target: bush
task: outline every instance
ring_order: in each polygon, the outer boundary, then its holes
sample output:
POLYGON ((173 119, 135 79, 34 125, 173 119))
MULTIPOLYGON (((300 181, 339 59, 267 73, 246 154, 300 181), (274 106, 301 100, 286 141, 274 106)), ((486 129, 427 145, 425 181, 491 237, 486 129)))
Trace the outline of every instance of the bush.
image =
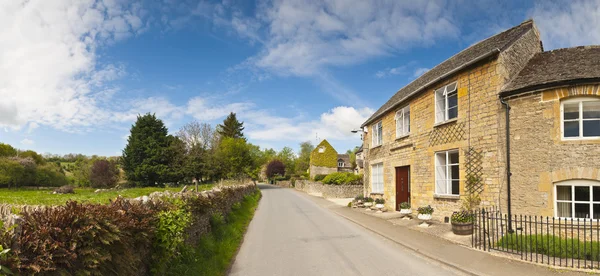
POLYGON ((355 201, 362 200, 364 201, 365 199, 366 198, 362 195, 358 195, 355 197, 355 201))
POLYGON ((92 187, 97 188, 109 188, 114 187, 118 180, 119 176, 119 171, 115 163, 107 160, 96 160, 92 165, 90 173, 90 183, 92 187))
POLYGON ((314 176, 313 180, 316 181, 320 181, 324 179, 327 175, 322 174, 318 174, 314 176))
POLYGON ((540 253, 552 257, 582 259, 596 261, 600 261, 600 243, 588 241, 584 243, 578 239, 568 239, 550 235, 534 235, 510 234, 503 237, 498 240, 497 245, 502 247, 519 251, 540 253))
POLYGON ((347 172, 338 172, 327 175, 322 181, 324 184, 347 185, 357 185, 362 184, 362 177, 361 175, 357 175, 353 173, 347 172))
POLYGON ((276 177, 277 176, 284 176, 285 174, 286 168, 284 164, 284 163, 279 160, 273 160, 267 164, 266 172, 266 176, 270 179, 272 179, 276 177))

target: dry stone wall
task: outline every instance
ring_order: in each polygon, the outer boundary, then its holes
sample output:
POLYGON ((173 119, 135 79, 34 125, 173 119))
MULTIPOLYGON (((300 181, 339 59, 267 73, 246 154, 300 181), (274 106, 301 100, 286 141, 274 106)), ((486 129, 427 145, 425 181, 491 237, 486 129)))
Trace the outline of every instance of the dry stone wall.
POLYGON ((325 198, 353 198, 357 196, 363 194, 363 185, 332 185, 306 180, 297 180, 295 183, 295 189, 311 194, 316 194, 321 196, 325 198))

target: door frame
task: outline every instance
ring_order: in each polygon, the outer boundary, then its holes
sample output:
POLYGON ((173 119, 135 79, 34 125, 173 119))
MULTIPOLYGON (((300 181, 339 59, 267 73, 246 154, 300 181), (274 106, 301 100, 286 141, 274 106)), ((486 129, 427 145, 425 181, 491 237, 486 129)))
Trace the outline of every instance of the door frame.
POLYGON ((405 168, 407 169, 408 173, 408 186, 407 184, 408 192, 408 201, 410 204, 411 200, 411 190, 412 192, 411 185, 412 180, 411 173, 411 167, 410 165, 406 165, 404 166, 400 166, 394 167, 394 192, 395 192, 394 196, 395 206, 395 210, 398 211, 400 210, 399 205, 402 202, 398 202, 398 185, 397 181, 398 173, 398 169, 405 168))

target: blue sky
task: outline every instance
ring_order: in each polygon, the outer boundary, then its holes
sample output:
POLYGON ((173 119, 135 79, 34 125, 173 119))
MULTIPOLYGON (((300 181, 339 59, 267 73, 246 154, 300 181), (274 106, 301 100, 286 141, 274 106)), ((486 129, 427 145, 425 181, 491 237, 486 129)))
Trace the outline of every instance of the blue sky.
POLYGON ((349 133, 356 128, 399 89, 427 70, 473 43, 532 18, 540 30, 546 50, 558 48, 600 43, 600 1, 541 1, 537 2, 455 1, 358 1, 342 0, 320 1, 198 1, 56 0, 0 1, 0 89, 0 142, 44 153, 77 153, 105 155, 118 155, 124 146, 131 125, 138 114, 152 112, 165 121, 171 133, 175 133, 183 124, 195 120, 216 125, 231 111, 245 122, 248 141, 263 147, 279 149, 287 145, 297 150, 299 142, 327 138, 340 152, 361 144, 360 135, 349 133))

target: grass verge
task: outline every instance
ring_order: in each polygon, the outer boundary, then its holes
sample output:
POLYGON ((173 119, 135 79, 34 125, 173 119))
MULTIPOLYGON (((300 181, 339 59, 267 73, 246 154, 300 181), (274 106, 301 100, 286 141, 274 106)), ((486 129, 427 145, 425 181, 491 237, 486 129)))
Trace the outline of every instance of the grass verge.
POLYGON ((247 228, 253 217, 262 193, 258 191, 245 197, 243 201, 239 204, 235 205, 232 211, 226 219, 221 216, 214 216, 211 220, 212 231, 203 237, 195 248, 189 248, 183 252, 183 254, 170 265, 166 275, 195 275, 199 276, 208 275, 213 276, 226 274, 240 246, 247 228))
POLYGON ((600 260, 600 243, 589 241, 584 242, 577 239, 568 239, 550 235, 533 235, 511 234, 500 239, 497 243, 498 246, 519 251, 540 253, 551 257, 570 258, 576 259, 597 261, 600 260))
MULTIPOLYGON (((133 198, 149 194, 156 191, 163 191, 168 190, 172 192, 179 192, 183 187, 164 188, 152 187, 147 187, 143 188, 130 188, 119 190, 112 190, 99 193, 94 193, 95 189, 91 188, 75 188, 75 194, 52 194, 52 190, 11 189, 4 188, 0 189, 0 203, 26 205, 60 205, 65 203, 69 200, 74 200, 80 202, 96 203, 105 204, 120 195, 126 198, 133 198)), ((199 190, 206 190, 210 189, 214 186, 210 184, 206 185, 199 185, 199 190)), ((195 189, 191 185, 189 189, 195 189)))

